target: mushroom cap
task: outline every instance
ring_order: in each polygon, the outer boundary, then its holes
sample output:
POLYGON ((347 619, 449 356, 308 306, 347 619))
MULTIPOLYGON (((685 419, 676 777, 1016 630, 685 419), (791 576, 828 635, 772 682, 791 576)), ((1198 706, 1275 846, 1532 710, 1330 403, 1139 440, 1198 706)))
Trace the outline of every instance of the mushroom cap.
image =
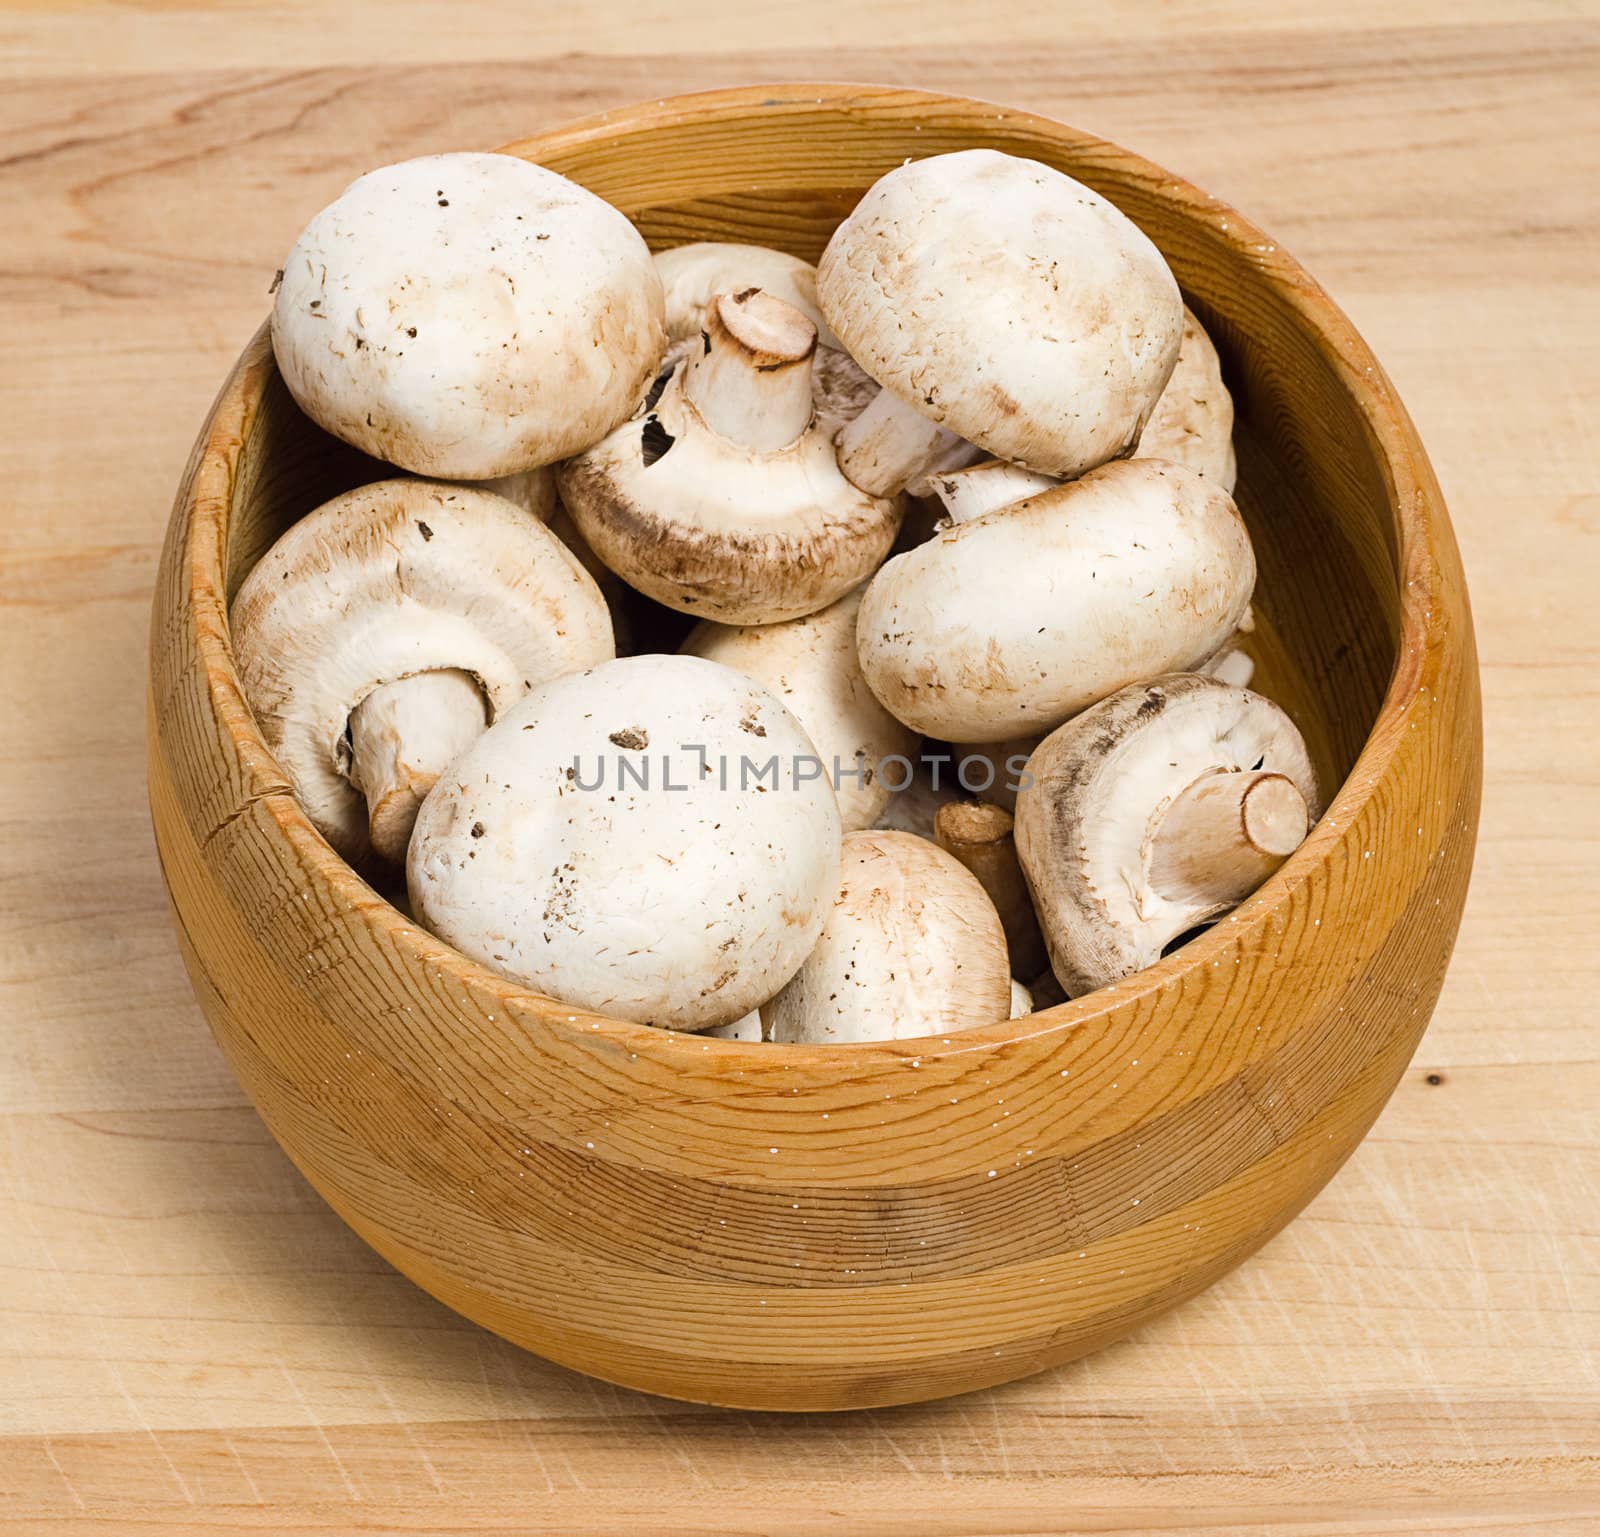
POLYGON ((1249 602, 1256 575, 1250 540, 1231 498, 1211 482, 1183 468, 1150 459, 1108 464, 1082 477, 979 518, 942 530, 927 542, 887 562, 867 587, 857 633, 863 674, 882 704, 914 730, 955 742, 986 742, 1043 733, 1114 690, 1159 673, 1191 668, 1215 653, 1232 634, 1249 602))
POLYGON ((667 336, 673 344, 698 335, 706 306, 718 295, 757 287, 803 312, 817 329, 819 345, 836 350, 841 345, 822 317, 817 300, 815 267, 801 258, 773 248, 742 242, 694 242, 658 252, 654 259, 664 289, 667 336))
POLYGON ((632 411, 666 348, 662 289, 647 247, 626 217, 587 190, 540 166, 500 153, 453 153, 405 161, 362 176, 306 225, 285 263, 271 321, 278 367, 300 407, 326 430, 370 454, 419 473, 455 479, 482 479, 514 474, 572 454, 595 442, 632 411))
POLYGON ((1288 778, 1304 798, 1313 820, 1319 807, 1316 775, 1300 733, 1282 709, 1265 697, 1200 674, 1174 674, 1120 690, 1049 735, 1028 761, 1032 783, 1017 796, 1016 844, 1047 942, 1055 975, 1073 997, 1156 962, 1166 945, 1195 925, 1202 915, 1189 904, 1165 898, 1151 881, 1152 842, 1161 817, 1177 796, 1206 773, 1261 770, 1288 778))
POLYGON ((939 1033, 1008 1018, 1012 986, 1000 917, 979 882, 957 860, 926 840, 905 831, 871 830, 848 834, 843 838, 839 889, 818 942, 791 982, 761 1010, 772 1041, 826 1043, 909 1038, 939 1033))
POLYGON ((689 634, 680 651, 723 664, 764 685, 790 709, 805 730, 836 789, 842 825, 846 832, 871 827, 889 802, 891 791, 878 772, 880 760, 890 755, 911 755, 918 739, 877 702, 861 675, 856 645, 856 625, 862 592, 858 588, 817 613, 772 625, 741 627, 702 622, 689 634), (841 771, 834 781, 834 761, 841 771))
POLYGON ((422 807, 409 849, 408 885, 414 912, 435 933, 478 961, 562 1001, 645 1023, 696 1031, 738 1019, 776 992, 799 967, 820 932, 837 884, 840 830, 832 789, 798 768, 812 748, 798 722, 768 691, 732 670, 695 657, 647 655, 613 661, 535 689, 442 777, 422 807), (742 770, 746 756, 760 770, 773 759, 778 766, 761 781, 742 770))
POLYGON ((1145 427, 1135 457, 1163 459, 1186 466, 1231 494, 1236 482, 1236 462, 1232 439, 1234 413, 1232 398, 1222 378, 1220 360, 1214 345, 1195 315, 1185 306, 1182 338, 1176 366, 1145 427))
POLYGON ((601 560, 628 583, 669 608, 728 624, 768 624, 809 614, 827 606, 873 573, 892 545, 902 510, 899 500, 868 497, 840 474, 831 439, 814 424, 783 448, 760 453, 712 431, 686 395, 682 366, 674 371, 651 409, 557 469, 561 497, 578 527, 601 560))
POLYGON ((1049 166, 983 148, 922 159, 896 168, 877 180, 835 232, 817 268, 821 310, 853 358, 886 389, 937 424, 1002 458, 1051 475, 1070 477, 1132 450, 1177 360, 1183 307, 1176 281, 1153 243, 1108 200, 1049 166))
POLYGON ((242 686, 266 740, 315 826, 344 858, 358 860, 368 848, 367 806, 348 778, 347 727, 352 710, 379 686, 424 672, 455 668, 476 678, 493 721, 535 683, 603 661, 613 654, 612 627, 603 598, 576 558, 541 524, 501 497, 469 488, 398 477, 361 487, 330 500, 290 527, 247 575, 231 606, 231 630, 242 686))

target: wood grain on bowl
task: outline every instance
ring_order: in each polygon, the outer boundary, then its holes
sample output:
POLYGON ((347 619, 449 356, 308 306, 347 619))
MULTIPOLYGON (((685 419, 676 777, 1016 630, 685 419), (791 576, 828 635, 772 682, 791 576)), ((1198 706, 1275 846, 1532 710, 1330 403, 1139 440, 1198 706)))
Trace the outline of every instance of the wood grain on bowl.
POLYGON ((1408 1062, 1438 993, 1468 880, 1480 785, 1479 698, 1470 618, 1455 545, 1433 476, 1403 409, 1358 335, 1287 254, 1230 210, 1124 151, 1046 120, 954 98, 858 87, 782 86, 671 100, 593 120, 511 147, 581 181, 634 217, 654 246, 702 238, 753 239, 814 258, 833 224, 875 176, 907 156, 985 144, 1051 162, 1111 196, 1157 240, 1218 346, 1239 412, 1240 499, 1261 563, 1257 685, 1291 710, 1336 795, 1302 849, 1228 921, 1127 983, 1024 1019, 931 1039, 839 1048, 759 1047, 653 1031, 561 1008, 465 961, 394 908, 332 854, 298 809, 244 704, 230 657, 226 601, 250 564, 288 522, 373 470, 298 416, 258 335, 224 387, 196 448, 170 524, 152 622, 149 770, 152 810, 185 958, 216 1036, 279 1142, 351 1227, 424 1288, 513 1341, 602 1377, 672 1395, 759 1408, 824 1408, 912 1401, 1008 1379, 1091 1350, 1206 1285, 1290 1219, 1357 1145, 1408 1062))

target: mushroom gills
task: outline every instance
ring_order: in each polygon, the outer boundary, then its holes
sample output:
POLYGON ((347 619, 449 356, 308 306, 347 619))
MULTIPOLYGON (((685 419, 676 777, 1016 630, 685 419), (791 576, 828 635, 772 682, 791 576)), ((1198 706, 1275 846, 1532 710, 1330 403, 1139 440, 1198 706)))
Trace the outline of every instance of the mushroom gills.
POLYGON ((397 864, 404 860, 416 816, 425 797, 444 770, 481 735, 487 724, 487 707, 477 679, 461 669, 437 669, 383 684, 368 694, 350 714, 348 779, 367 801, 371 845, 378 855, 397 864))
POLYGON ((614 656, 611 616, 593 578, 548 527, 499 495, 459 485, 396 477, 366 485, 324 503, 288 528, 245 577, 229 609, 229 623, 242 688, 265 741, 313 824, 341 856, 355 864, 371 854, 374 832, 392 854, 403 855, 411 816, 432 781, 478 731, 537 683, 614 656), (418 745, 403 741, 413 726, 421 732, 418 745))

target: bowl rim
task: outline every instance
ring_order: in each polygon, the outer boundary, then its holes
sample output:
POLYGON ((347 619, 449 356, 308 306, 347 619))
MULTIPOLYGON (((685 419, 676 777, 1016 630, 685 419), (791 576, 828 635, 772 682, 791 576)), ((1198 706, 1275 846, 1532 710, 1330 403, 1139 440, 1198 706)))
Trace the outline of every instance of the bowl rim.
POLYGON ((1439 678, 1451 607, 1447 590, 1465 607, 1466 597, 1447 512, 1415 428, 1382 368, 1352 323, 1298 262, 1236 209, 1131 151, 1043 115, 960 95, 873 84, 792 82, 689 93, 595 113, 502 147, 498 152, 539 160, 632 133, 692 123, 702 127, 763 112, 850 111, 994 107, 997 119, 1068 148, 1078 148, 1154 186, 1271 283, 1315 336, 1371 436, 1395 539, 1399 618, 1394 669, 1362 748, 1303 844, 1261 888, 1213 928, 1131 977, 1033 1014, 924 1036, 820 1045, 730 1041, 625 1021, 557 1001, 464 956, 388 902, 323 841, 286 785, 238 685, 228 621, 226 529, 248 425, 273 367, 269 327, 265 321, 227 378, 210 412, 173 517, 187 520, 180 568, 192 609, 216 614, 218 623, 189 625, 212 714, 239 768, 239 802, 259 804, 273 819, 275 834, 314 852, 315 873, 341 908, 361 913, 387 945, 411 952, 420 966, 449 966, 461 983, 498 998, 510 1021, 536 1022, 576 1039, 594 1040, 668 1064, 691 1052, 701 1070, 725 1060, 731 1071, 780 1051, 793 1066, 817 1069, 847 1060, 858 1071, 866 1058, 900 1061, 991 1049, 1072 1030, 1179 983, 1216 960, 1223 947, 1262 929, 1314 874, 1383 784, 1405 734, 1388 729, 1439 678))

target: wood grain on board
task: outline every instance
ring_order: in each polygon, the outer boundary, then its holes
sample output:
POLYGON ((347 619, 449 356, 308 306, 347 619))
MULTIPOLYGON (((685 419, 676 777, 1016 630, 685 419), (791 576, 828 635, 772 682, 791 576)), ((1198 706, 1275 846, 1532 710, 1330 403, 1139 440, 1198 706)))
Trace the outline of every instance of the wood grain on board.
POLYGON ((1571 5, 1453 8, 1356 7, 1341 30, 1264 5, 1125 8, 1063 38, 1063 13, 1024 7, 1004 26, 948 5, 861 20, 861 47, 772 47, 789 28, 701 15, 535 23, 498 47, 499 7, 466 6, 460 28, 404 6, 371 51, 348 19, 314 29, 308 5, 273 10, 50 4, 0 10, 0 324, 0 818, 0 1517, 19 1531, 651 1530, 815 1531, 840 1514, 860 1529, 950 1531, 1588 1532, 1600 1517, 1600 1076, 1597 911, 1600 502, 1594 188, 1600 169, 1600 31, 1571 5), (1312 269, 1367 335, 1417 420, 1448 498, 1473 586, 1486 704, 1486 793, 1476 873, 1460 944, 1433 1027, 1378 1127, 1327 1191, 1255 1260, 1125 1344, 1049 1375, 945 1404, 787 1420, 695 1409, 596 1384, 517 1352, 426 1299, 362 1246, 292 1172, 227 1074, 188 990, 168 925, 144 804, 141 678, 154 555, 191 438, 224 372, 262 316, 271 273, 304 218, 368 164, 441 148, 489 145, 641 97, 765 78, 867 78, 977 94, 1055 115, 1125 143, 1245 209, 1312 269))

